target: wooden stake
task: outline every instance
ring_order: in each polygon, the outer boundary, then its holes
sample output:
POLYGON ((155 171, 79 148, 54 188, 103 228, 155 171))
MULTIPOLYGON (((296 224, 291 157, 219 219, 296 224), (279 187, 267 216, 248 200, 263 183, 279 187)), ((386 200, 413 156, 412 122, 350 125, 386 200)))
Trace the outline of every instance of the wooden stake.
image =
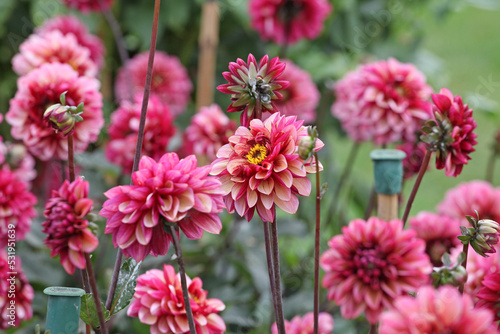
POLYGON ((378 216, 381 220, 387 221, 398 218, 398 194, 393 194, 389 195, 385 194, 377 194, 378 202, 378 216))

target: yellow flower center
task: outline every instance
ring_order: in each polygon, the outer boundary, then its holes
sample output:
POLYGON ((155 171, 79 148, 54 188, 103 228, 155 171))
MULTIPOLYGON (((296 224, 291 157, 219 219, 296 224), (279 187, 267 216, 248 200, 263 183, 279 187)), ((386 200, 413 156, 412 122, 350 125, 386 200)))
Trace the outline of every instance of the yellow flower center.
POLYGON ((256 144, 250 151, 246 156, 248 162, 256 165, 261 163, 267 156, 267 150, 265 146, 258 144, 256 144))

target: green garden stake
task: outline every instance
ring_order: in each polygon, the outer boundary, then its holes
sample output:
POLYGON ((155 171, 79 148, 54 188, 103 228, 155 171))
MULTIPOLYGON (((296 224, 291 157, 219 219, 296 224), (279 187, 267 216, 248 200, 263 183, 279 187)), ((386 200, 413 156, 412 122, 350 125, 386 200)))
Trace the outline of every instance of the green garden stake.
POLYGON ((50 334, 77 334, 78 332, 80 315, 81 301, 81 296, 85 294, 84 290, 79 288, 57 287, 48 287, 43 291, 48 297, 48 301, 46 321, 46 330, 50 330, 50 334))

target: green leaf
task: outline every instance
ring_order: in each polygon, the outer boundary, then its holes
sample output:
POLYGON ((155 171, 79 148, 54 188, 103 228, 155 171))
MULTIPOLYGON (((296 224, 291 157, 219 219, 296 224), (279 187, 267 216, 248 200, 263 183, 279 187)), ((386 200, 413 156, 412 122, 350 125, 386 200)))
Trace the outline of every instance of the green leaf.
MULTIPOLYGON (((80 317, 85 323, 89 325, 94 329, 99 328, 100 326, 94 299, 92 294, 86 294, 81 297, 81 308, 80 317)), ((107 321, 110 319, 110 312, 105 309, 105 305, 101 302, 101 307, 103 311, 104 315, 104 320, 107 321)))
POLYGON ((444 253, 442 257, 442 261, 444 266, 449 267, 451 267, 452 263, 450 257, 451 256, 447 253, 444 253))
POLYGON ((138 262, 132 258, 126 258, 122 263, 117 283, 117 286, 114 298, 110 310, 111 314, 115 314, 124 309, 130 302, 134 294, 140 267, 142 262, 138 262))
MULTIPOLYGON (((467 227, 463 226, 460 226, 460 228, 462 235, 467 236, 469 235, 467 227)), ((466 216, 469 217, 471 216, 466 216)))

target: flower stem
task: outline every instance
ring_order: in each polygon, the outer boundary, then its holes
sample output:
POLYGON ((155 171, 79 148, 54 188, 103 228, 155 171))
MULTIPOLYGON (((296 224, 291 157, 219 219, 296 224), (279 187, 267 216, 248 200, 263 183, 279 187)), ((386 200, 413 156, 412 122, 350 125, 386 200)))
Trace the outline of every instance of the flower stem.
POLYGON ((376 197, 376 193, 375 188, 376 187, 372 186, 368 203, 364 213, 364 220, 367 220, 371 215, 375 206, 376 197))
POLYGON ((315 243, 314 260, 315 264, 314 275, 314 334, 318 334, 319 326, 319 267, 320 239, 321 203, 321 190, 319 170, 319 160, 316 152, 314 152, 314 156, 316 163, 316 218, 315 239, 315 243))
MULTIPOLYGON (((469 243, 463 245, 463 253, 465 254, 465 258, 463 263, 462 265, 466 271, 467 261, 468 255, 469 243)), ((464 291, 464 287, 466 282, 465 282, 459 286, 459 290, 462 295, 464 291)))
POLYGON ((280 334, 286 334, 284 323, 283 307, 282 298, 280 276, 279 248, 278 245, 278 234, 276 214, 275 212, 274 219, 271 225, 272 246, 272 250, 274 270, 274 281, 275 289, 273 293, 276 301, 276 308, 277 312, 276 316, 278 332, 280 334))
POLYGON ((264 239, 268 269, 270 284, 272 295, 273 307, 276 315, 278 314, 276 306, 275 292, 274 270, 271 247, 271 242, 269 230, 269 222, 263 221, 264 239))
POLYGON ((369 334, 376 334, 377 328, 377 324, 372 324, 370 325, 369 334))
POLYGON ((403 223, 403 229, 405 225, 407 220, 414 200, 417 192, 421 183, 423 177, 428 167, 432 152, 428 149, 427 151, 421 166, 414 185, 411 192, 410 196, 408 199, 402 219, 403 223))
POLYGON ((187 284, 183 258, 181 249, 176 230, 175 230, 174 226, 170 226, 170 233, 172 237, 177 257, 181 282, 186 314, 188 321, 191 334, 196 334, 196 330, 192 312, 187 284))
POLYGON ((89 253, 85 253, 86 267, 88 271, 89 275, 90 283, 92 290, 93 295, 97 313, 100 325, 100 332, 103 334, 107 334, 107 330, 105 322, 104 315, 102 310, 100 297, 96 282, 92 264, 89 253))
POLYGON ((70 183, 74 181, 75 181, 76 176, 75 175, 74 156, 74 150, 73 135, 71 134, 67 136, 68 146, 68 161, 69 175, 69 179, 70 183))

